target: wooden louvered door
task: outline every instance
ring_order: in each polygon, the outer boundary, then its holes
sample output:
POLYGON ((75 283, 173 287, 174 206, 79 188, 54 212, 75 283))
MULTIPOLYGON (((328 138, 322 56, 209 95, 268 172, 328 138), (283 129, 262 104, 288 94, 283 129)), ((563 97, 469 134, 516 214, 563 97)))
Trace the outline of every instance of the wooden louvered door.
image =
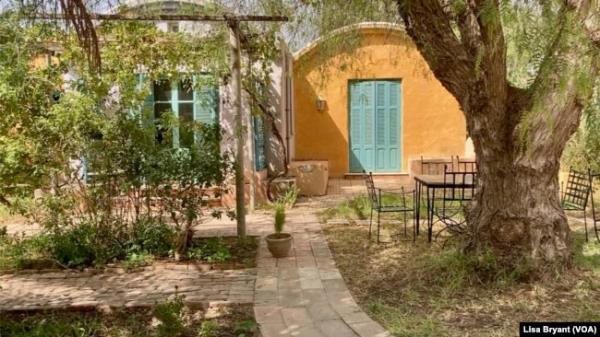
POLYGON ((389 173, 401 172, 401 91, 400 81, 386 80, 380 81, 355 81, 350 83, 349 113, 350 121, 350 171, 357 173, 364 171, 370 172, 389 173))

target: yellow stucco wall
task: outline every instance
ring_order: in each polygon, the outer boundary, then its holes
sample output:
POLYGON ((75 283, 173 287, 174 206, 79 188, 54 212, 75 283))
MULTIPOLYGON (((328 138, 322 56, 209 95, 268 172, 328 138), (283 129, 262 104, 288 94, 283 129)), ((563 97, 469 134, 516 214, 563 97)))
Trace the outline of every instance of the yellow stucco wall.
POLYGON ((351 54, 339 53, 324 57, 320 51, 321 43, 295 56, 293 83, 294 87, 295 159, 300 160, 316 159, 329 161, 330 176, 342 176, 349 172, 348 99, 348 86, 350 80, 401 79, 402 109, 402 158, 401 169, 402 173, 408 173, 408 160, 413 158, 464 155, 466 135, 466 127, 464 117, 457 102, 435 77, 411 40, 401 30, 379 27, 363 27, 357 28, 361 38, 360 47, 351 54), (316 102, 318 95, 326 100, 326 109, 322 112, 317 111, 316 102))

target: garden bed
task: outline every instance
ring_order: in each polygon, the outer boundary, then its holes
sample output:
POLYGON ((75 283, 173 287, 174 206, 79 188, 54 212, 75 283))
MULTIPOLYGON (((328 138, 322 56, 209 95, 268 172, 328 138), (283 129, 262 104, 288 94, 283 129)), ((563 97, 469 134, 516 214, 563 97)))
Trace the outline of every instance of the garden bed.
MULTIPOLYGON (((513 336, 518 334, 518 322, 523 321, 600 321, 600 244, 593 242, 585 243, 581 227, 573 232, 574 266, 561 274, 541 279, 531 277, 525 264, 521 270, 499 270, 493 256, 481 258, 464 253, 450 242, 444 249, 439 243, 427 244, 425 235, 419 237, 416 244, 409 240, 386 246, 368 242, 367 226, 329 224, 324 231, 336 263, 354 297, 368 314, 396 336, 513 336)), ((365 211, 360 209, 344 213, 346 206, 323 213, 325 218, 339 217, 351 220, 365 211)), ((360 207, 358 203, 352 202, 348 204, 360 207)))
MULTIPOLYGON (((33 236, 16 240, 0 239, 0 273, 6 273, 34 271, 38 272, 65 269, 89 269, 100 271, 106 268, 116 268, 132 270, 152 265, 156 262, 164 262, 182 264, 193 264, 203 270, 223 270, 252 268, 256 267, 256 261, 259 239, 251 235, 240 241, 237 237, 221 237, 199 238, 193 239, 187 255, 183 257, 180 261, 176 261, 172 252, 156 253, 144 251, 132 251, 104 263, 94 263, 93 258, 73 266, 62 264, 48 250, 49 238, 41 234, 33 236)), ((64 249, 59 256, 64 261, 86 258, 87 255, 97 254, 92 251, 64 249)))
POLYGON ((66 311, 54 310, 50 311, 1 313, 0 318, 0 336, 22 337, 29 336, 44 337, 67 336, 90 337, 229 337, 248 337, 255 336, 257 328, 254 318, 251 305, 232 305, 216 308, 202 309, 185 307, 180 297, 168 302, 159 304, 151 308, 128 308, 116 309, 109 313, 98 312, 92 308, 88 310, 66 311))

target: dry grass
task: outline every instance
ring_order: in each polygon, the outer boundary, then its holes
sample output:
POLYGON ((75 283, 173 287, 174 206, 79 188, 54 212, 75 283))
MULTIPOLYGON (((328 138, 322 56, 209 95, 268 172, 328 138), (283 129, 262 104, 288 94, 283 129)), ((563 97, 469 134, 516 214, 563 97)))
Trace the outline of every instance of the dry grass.
POLYGON ((427 244, 423 234, 415 245, 409 240, 393 246, 378 246, 367 241, 367 229, 363 226, 327 225, 325 231, 337 264, 354 296, 360 304, 372 317, 380 322, 395 336, 518 336, 518 323, 522 321, 535 320, 539 321, 600 320, 600 244, 583 242, 581 233, 576 233, 574 265, 573 269, 549 279, 524 282, 528 275, 526 266, 519 270, 498 270, 493 256, 478 258, 465 254, 452 247, 441 248, 438 244, 427 244))

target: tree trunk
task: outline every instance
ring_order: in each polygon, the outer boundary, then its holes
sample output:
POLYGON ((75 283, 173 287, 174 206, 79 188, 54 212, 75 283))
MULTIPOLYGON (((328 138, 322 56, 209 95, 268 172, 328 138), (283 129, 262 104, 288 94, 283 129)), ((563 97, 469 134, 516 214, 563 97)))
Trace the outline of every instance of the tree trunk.
POLYGON ((600 5, 588 0, 565 1, 557 12, 556 30, 548 44, 533 81, 527 88, 515 88, 507 79, 506 45, 504 38, 501 1, 467 1, 461 6, 448 6, 446 1, 434 0, 409 1, 398 0, 399 11, 406 29, 438 80, 457 100, 464 112, 468 131, 473 141, 479 167, 479 188, 467 220, 471 234, 470 247, 479 252, 490 249, 500 256, 509 258, 503 262, 515 263, 524 258, 529 259, 541 270, 548 264, 567 264, 570 259, 570 232, 566 217, 560 205, 558 178, 560 159, 566 144, 578 126, 583 108, 591 96, 591 86, 600 69, 598 42, 592 33, 598 22, 592 15, 598 11, 600 5))
POLYGON ((568 222, 560 204, 558 177, 560 152, 550 155, 556 159, 552 165, 544 165, 542 170, 531 167, 525 167, 508 158, 491 161, 479 160, 480 166, 479 190, 468 220, 472 235, 471 247, 477 250, 489 250, 510 263, 518 263, 523 256, 538 264, 549 263, 569 264, 570 256, 569 244, 570 232, 568 222))

